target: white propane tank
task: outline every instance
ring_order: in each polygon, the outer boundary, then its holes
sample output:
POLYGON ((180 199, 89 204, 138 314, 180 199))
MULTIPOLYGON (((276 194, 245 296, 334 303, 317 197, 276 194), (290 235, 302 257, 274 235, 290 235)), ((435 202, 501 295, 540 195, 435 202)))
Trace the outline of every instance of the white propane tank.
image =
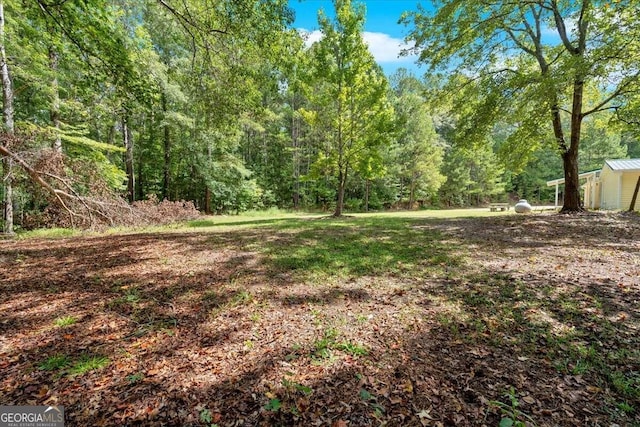
POLYGON ((515 204, 514 209, 516 213, 529 213, 533 210, 532 209, 531 205, 525 199, 521 199, 515 204))

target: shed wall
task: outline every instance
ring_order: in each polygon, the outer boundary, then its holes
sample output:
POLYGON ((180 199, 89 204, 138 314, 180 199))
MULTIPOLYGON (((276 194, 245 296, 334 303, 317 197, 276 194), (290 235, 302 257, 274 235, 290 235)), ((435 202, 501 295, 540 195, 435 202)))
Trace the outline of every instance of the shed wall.
MULTIPOLYGON (((622 174, 622 190, 621 205, 619 209, 627 210, 630 206, 632 198, 636 183, 640 174, 640 172, 627 172, 622 174)), ((636 203, 635 210, 640 210, 640 200, 637 200, 636 203)))
POLYGON ((606 164, 602 170, 600 177, 601 187, 601 203, 602 209, 619 209, 618 192, 618 187, 619 181, 618 174, 614 173, 606 164))

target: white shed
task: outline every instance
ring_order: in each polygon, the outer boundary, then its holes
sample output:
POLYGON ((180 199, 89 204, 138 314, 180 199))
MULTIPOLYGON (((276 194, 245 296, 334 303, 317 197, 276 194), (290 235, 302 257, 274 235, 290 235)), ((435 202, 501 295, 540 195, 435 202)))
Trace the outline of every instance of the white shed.
MULTIPOLYGON (((601 199, 600 209, 629 209, 636 184, 640 175, 640 159, 623 159, 619 160, 606 160, 600 175, 601 199)), ((636 202, 636 210, 640 210, 640 200, 636 202)))
MULTIPOLYGON (((629 208, 631 203, 636 184, 640 175, 640 159, 619 159, 615 160, 606 160, 601 170, 592 171, 580 174, 578 178, 586 180, 582 186, 583 192, 582 199, 586 208, 592 209, 625 210, 629 208)), ((556 186, 556 208, 558 205, 559 186, 564 184, 564 179, 555 179, 557 180, 547 181, 547 186, 556 186)), ((636 203, 635 210, 640 210, 640 195, 636 203)))

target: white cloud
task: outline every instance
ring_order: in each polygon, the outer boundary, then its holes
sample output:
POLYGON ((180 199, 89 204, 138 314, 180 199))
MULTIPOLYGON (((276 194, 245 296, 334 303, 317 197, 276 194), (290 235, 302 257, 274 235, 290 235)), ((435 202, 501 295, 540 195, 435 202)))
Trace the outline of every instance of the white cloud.
MULTIPOLYGON (((558 30, 554 22, 550 23, 543 23, 541 31, 543 37, 555 39, 559 39, 558 30)), ((577 28, 578 22, 576 18, 566 18, 565 21, 565 26, 568 34, 575 36, 577 32, 577 28)))
POLYGON ((404 62, 413 61, 417 58, 413 55, 400 57, 401 50, 410 49, 412 46, 401 39, 392 37, 386 33, 372 32, 363 32, 363 38, 368 45, 370 50, 377 62, 382 63, 404 62))
POLYGON ((307 48, 311 46, 314 43, 318 41, 322 38, 322 34, 321 31, 317 30, 310 31, 306 29, 302 28, 301 28, 297 30, 302 36, 305 40, 305 44, 307 48))
MULTIPOLYGON (((412 46, 401 39, 393 37, 385 33, 375 32, 368 32, 364 31, 362 35, 365 42, 368 46, 375 59, 379 63, 402 63, 413 62, 418 58, 414 55, 400 57, 401 50, 410 49, 412 46)), ((302 34, 306 41, 305 43, 307 47, 318 41, 322 38, 322 34, 320 30, 309 31, 304 29, 297 30, 302 34)))

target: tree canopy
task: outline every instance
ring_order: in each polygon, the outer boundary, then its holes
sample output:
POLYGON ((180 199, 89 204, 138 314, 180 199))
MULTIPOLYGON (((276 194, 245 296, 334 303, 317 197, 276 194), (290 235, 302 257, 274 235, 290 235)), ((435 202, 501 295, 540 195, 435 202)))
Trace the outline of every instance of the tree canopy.
POLYGON ((446 70, 452 75, 444 89, 457 99, 452 105, 467 123, 461 137, 474 141, 491 132, 494 124, 500 121, 510 123, 512 127, 507 143, 503 146, 507 151, 526 155, 534 153, 541 145, 551 144, 562 158, 565 178, 564 211, 576 211, 581 209, 578 179, 578 157, 584 120, 599 112, 621 108, 626 104, 625 98, 638 92, 639 27, 634 15, 633 1, 574 1, 538 0, 525 2, 473 0, 438 1, 433 13, 421 8, 416 12, 406 14, 403 19, 413 26, 409 38, 415 40, 415 50, 420 53, 420 60, 430 65, 431 70, 446 70))
POLYGON ((131 217, 132 205, 146 200, 191 201, 201 212, 224 213, 267 208, 320 209, 337 215, 356 210, 478 205, 533 194, 541 203, 552 197, 544 182, 565 173, 565 210, 580 210, 578 172, 597 167, 607 157, 640 156, 640 104, 638 96, 639 30, 633 1, 440 1, 404 16, 421 61, 431 67, 423 77, 403 70, 386 77, 364 40, 365 2, 334 0, 335 13, 318 15, 320 38, 312 44, 292 24, 294 16, 287 1, 242 0, 34 1, 2 0, 0 48, 3 94, 2 169, 3 227, 10 233, 15 219, 18 227, 105 225, 131 217))

